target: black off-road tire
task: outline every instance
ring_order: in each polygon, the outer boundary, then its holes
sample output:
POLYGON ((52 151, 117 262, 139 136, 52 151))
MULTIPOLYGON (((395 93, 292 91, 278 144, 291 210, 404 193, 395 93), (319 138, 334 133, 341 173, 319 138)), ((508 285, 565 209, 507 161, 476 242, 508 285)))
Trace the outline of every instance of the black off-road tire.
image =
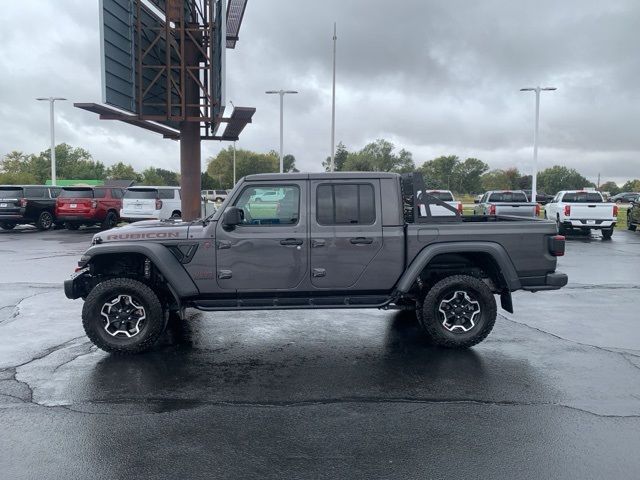
POLYGON ((107 352, 117 354, 136 354, 149 350, 156 342, 166 328, 167 318, 158 297, 150 287, 139 281, 128 278, 114 278, 103 281, 93 288, 86 299, 82 311, 83 327, 90 340, 101 349, 107 352), (105 321, 101 314, 102 309, 105 304, 118 295, 127 295, 144 306, 146 317, 145 322, 140 329, 139 333, 131 338, 111 336, 105 329, 105 321))
POLYGON ((113 211, 109 211, 106 216, 101 225, 101 229, 106 230, 111 229, 116 227, 118 223, 118 215, 114 212, 113 211))
POLYGON ((467 348, 477 344, 484 340, 492 330, 497 316, 497 308, 495 298, 488 286, 480 279, 466 275, 456 275, 447 277, 433 285, 419 304, 422 311, 416 315, 421 326, 436 345, 448 348, 467 348), (465 292, 473 301, 478 302, 480 311, 473 327, 466 332, 449 330, 443 325, 444 317, 439 308, 442 301, 453 295, 457 291, 465 292))
POLYGON ((13 230, 16 226, 15 224, 5 223, 0 223, 0 228, 2 228, 4 230, 13 230))
POLYGON ((609 229, 602 229, 601 232, 603 240, 610 240, 612 237, 614 230, 613 226, 609 229))
POLYGON ((53 227, 54 223, 54 216, 50 212, 46 211, 42 211, 39 216, 37 221, 35 225, 39 231, 44 231, 48 230, 53 227))
POLYGON ((567 230, 559 220, 558 218, 556 221, 558 234, 561 235, 567 235, 567 230))
POLYGON ((68 230, 74 231, 79 229, 80 227, 80 225, 76 223, 66 222, 64 223, 64 227, 68 230))

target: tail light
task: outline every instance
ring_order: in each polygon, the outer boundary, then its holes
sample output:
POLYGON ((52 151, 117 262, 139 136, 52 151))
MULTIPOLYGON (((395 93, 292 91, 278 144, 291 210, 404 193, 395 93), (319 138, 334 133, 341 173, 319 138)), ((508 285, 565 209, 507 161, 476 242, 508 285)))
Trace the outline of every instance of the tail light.
POLYGON ((564 256, 565 250, 565 237, 562 235, 556 235, 549 238, 549 251, 552 255, 556 257, 560 256, 564 256))
POLYGON ((98 204, 97 200, 92 200, 91 204, 91 208, 94 209, 96 209, 98 205, 98 204))
POLYGON ((163 204, 162 200, 158 199, 156 199, 155 204, 155 209, 158 210, 162 209, 163 204))
POLYGON ((463 204, 460 202, 458 202, 457 209, 458 212, 461 216, 463 213, 463 204))
POLYGON ((26 198, 21 198, 20 201, 20 205, 22 208, 26 208, 28 202, 26 198))
POLYGON ((564 216, 569 217, 571 214, 571 206, 569 205, 565 205, 564 208, 564 216))
POLYGON ((540 216, 541 209, 540 204, 536 204, 535 209, 535 216, 538 217, 540 216))
POLYGON ((613 216, 616 217, 618 216, 618 207, 619 206, 615 205, 613 207, 613 216))
POLYGON ((491 204, 490 206, 489 204, 489 215, 496 215, 496 205, 491 204))

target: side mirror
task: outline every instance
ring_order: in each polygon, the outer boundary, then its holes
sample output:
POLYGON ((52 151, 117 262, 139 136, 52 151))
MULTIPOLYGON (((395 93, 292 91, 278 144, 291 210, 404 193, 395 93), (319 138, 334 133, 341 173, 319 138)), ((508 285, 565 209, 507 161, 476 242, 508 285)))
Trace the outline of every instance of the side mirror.
POLYGON ((226 229, 232 229, 236 226, 242 224, 244 219, 244 211, 237 207, 229 207, 224 213, 222 224, 226 229))

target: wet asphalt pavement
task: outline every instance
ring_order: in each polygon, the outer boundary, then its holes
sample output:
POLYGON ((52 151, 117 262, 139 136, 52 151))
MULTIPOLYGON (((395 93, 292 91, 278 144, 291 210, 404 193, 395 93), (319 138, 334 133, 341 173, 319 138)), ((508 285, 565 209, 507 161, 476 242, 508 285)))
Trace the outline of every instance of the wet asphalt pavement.
POLYGON ((639 478, 640 462, 640 235, 616 230, 612 241, 602 241, 599 236, 571 238, 558 269, 569 274, 570 285, 562 291, 514 294, 515 314, 501 312, 494 331, 485 342, 467 352, 437 349, 424 340, 409 313, 360 310, 217 313, 190 313, 189 322, 172 327, 152 353, 131 357, 110 356, 94 348, 84 336, 80 321, 81 301, 67 301, 61 287, 94 231, 0 232, 0 479, 230 478, 577 478, 639 478))

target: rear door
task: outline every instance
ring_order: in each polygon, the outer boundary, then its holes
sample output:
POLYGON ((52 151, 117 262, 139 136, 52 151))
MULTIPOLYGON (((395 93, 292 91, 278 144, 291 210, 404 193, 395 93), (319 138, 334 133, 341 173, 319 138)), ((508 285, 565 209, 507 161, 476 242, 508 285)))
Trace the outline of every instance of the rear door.
POLYGON ((355 285, 366 269, 382 248, 382 234, 381 205, 379 196, 380 186, 379 179, 371 180, 337 180, 333 181, 315 180, 311 181, 311 282, 314 287, 324 289, 344 289, 355 285))
POLYGON ((294 289, 307 278, 309 249, 307 211, 307 182, 303 180, 261 185, 246 185, 232 203, 244 212, 244 223, 230 230, 224 228, 221 221, 216 228, 217 281, 220 288, 241 292, 258 291, 287 290, 294 289), (257 193, 266 187, 279 191, 280 200, 276 202, 257 201, 257 193))

